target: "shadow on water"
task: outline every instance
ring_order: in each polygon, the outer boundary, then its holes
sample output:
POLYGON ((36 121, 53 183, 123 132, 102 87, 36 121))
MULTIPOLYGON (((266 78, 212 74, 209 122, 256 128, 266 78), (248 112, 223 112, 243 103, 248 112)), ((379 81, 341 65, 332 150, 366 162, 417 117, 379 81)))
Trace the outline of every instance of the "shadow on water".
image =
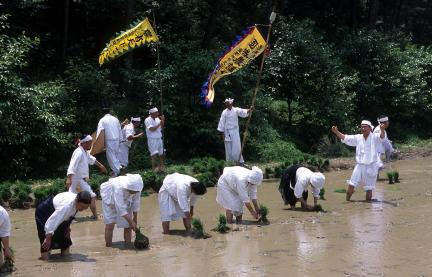
POLYGON ((54 263, 63 262, 88 262, 92 263, 96 262, 96 259, 90 258, 88 258, 88 255, 81 254, 77 253, 73 253, 69 255, 65 256, 63 256, 59 253, 60 254, 51 254, 50 257, 49 262, 56 262, 54 263))
POLYGON ((386 200, 372 199, 371 201, 363 200, 351 200, 346 203, 348 203, 352 202, 357 203, 364 203, 368 204, 375 203, 381 203, 390 205, 395 207, 399 207, 400 205, 401 204, 397 201, 394 201, 396 202, 386 200))
POLYGON ((190 237, 191 235, 191 233, 189 231, 177 229, 172 229, 174 230, 170 230, 168 235, 171 235, 185 237, 190 237))

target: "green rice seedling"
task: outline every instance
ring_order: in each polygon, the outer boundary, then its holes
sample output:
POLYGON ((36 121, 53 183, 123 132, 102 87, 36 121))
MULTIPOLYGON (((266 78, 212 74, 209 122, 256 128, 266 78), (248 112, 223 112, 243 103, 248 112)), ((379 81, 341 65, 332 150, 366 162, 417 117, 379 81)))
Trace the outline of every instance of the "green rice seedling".
POLYGON ((348 191, 344 188, 340 188, 338 189, 334 189, 334 192, 339 193, 345 193, 348 191))
POLYGON ((1 266, 0 269, 0 273, 10 273, 16 271, 16 269, 14 265, 14 261, 11 259, 7 258, 1 266))
POLYGON ((134 245, 135 249, 139 250, 146 249, 149 247, 149 239, 145 235, 141 233, 140 228, 138 228, 136 232, 136 236, 135 238, 134 245))
POLYGON ((393 174, 394 182, 397 183, 401 182, 399 180, 399 172, 395 170, 394 169, 393 174))
POLYGON ((325 211, 319 203, 318 205, 314 206, 312 210, 318 212, 325 212, 325 211))
POLYGON ((202 221, 201 220, 197 218, 193 218, 191 224, 192 222, 192 234, 195 238, 199 239, 201 238, 205 239, 211 237, 210 235, 205 232, 202 221))
POLYGON ((388 183, 390 184, 394 184, 393 175, 393 171, 388 171, 386 174, 388 179, 388 183))
POLYGON ((325 200, 325 196, 324 198, 325 192, 325 188, 322 188, 320 191, 319 195, 319 199, 321 200, 325 200))
POLYGON ((221 233, 227 233, 230 229, 227 225, 227 219, 225 215, 221 214, 219 216, 219 222, 217 226, 213 229, 211 230, 221 233))
POLYGON ((270 223, 268 219, 267 218, 269 211, 269 210, 265 205, 261 204, 260 205, 259 210, 260 216, 258 220, 258 222, 262 224, 266 224, 266 225, 270 223))

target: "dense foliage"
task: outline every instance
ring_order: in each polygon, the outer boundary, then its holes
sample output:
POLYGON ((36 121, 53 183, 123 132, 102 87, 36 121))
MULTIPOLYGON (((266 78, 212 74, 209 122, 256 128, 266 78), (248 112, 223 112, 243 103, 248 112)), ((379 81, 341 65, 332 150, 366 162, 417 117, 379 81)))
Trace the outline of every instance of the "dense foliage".
MULTIPOLYGON (((198 105, 199 90, 220 54, 243 29, 256 23, 266 24, 274 1, 180 0, 153 1, 85 0, 15 0, 1 1, 0 36, 0 135, 2 166, 0 179, 23 179, 48 176, 63 177, 73 148, 72 141, 78 134, 93 132, 101 115, 100 105, 103 100, 109 99, 120 120, 133 115, 146 116, 148 108, 160 103, 160 83, 163 91, 163 109, 167 122, 164 134, 168 160, 175 162, 209 156, 219 159, 224 158, 224 146, 216 130, 224 97, 234 97, 236 106, 249 107, 256 79, 258 61, 217 83, 215 104, 209 110, 198 105), (127 29, 130 23, 146 16, 153 18, 154 11, 160 40, 161 73, 157 71, 156 45, 144 46, 99 68, 97 61, 98 53, 116 32, 127 29)), ((293 161, 304 153, 344 153, 329 134, 330 125, 337 124, 344 132, 356 132, 359 120, 367 118, 373 121, 380 114, 388 114, 392 121, 388 133, 393 139, 402 140, 412 135, 430 136, 432 131, 432 50, 429 45, 432 37, 431 1, 371 0, 335 1, 277 1, 276 9, 278 13, 271 39, 271 47, 251 124, 249 139, 244 154, 247 161, 293 161)), ((135 143, 131 152, 131 169, 140 170, 150 167, 144 139, 135 143)), ((148 173, 156 188, 161 181, 148 173)), ((214 176, 200 176, 211 184, 214 176)), ((266 35, 266 27, 259 25, 260 30, 266 35)))

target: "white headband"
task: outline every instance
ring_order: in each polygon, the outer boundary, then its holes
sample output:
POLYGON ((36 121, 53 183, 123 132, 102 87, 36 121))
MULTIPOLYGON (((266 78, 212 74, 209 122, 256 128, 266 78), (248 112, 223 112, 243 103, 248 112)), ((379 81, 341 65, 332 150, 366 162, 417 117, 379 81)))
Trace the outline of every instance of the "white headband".
POLYGON ((371 123, 370 121, 366 120, 362 120, 361 123, 361 125, 367 125, 371 127, 373 130, 374 127, 371 123))
POLYGON ((155 107, 149 110, 149 114, 153 113, 158 112, 158 109, 155 107))
POLYGON ((226 98, 224 102, 227 103, 232 104, 234 100, 235 99, 230 98, 226 98))
POLYGON ((378 118, 378 122, 381 123, 388 121, 390 119, 387 117, 380 117, 382 118, 378 118))
POLYGON ((87 135, 84 139, 80 139, 80 143, 84 143, 90 141, 92 141, 92 137, 89 135, 87 135))
POLYGON ((140 117, 131 117, 131 121, 141 122, 139 121, 141 121, 140 117))

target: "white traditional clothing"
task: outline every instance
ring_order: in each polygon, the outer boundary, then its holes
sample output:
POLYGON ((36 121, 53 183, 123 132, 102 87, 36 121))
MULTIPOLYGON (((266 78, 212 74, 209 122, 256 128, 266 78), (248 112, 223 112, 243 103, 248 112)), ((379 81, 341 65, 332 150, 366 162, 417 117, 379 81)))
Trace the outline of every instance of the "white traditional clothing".
POLYGON ((100 119, 98 124, 97 131, 97 136, 103 129, 105 136, 105 147, 107 159, 111 169, 117 176, 120 172, 120 168, 121 168, 119 160, 119 153, 120 141, 123 136, 120 123, 118 119, 110 114, 106 114, 105 116, 100 119))
POLYGON ((365 191, 372 190, 375 188, 379 165, 377 151, 378 148, 382 142, 382 140, 380 137, 380 133, 375 133, 371 132, 366 140, 362 134, 352 135, 345 135, 345 139, 341 141, 350 146, 356 146, 356 165, 350 180, 347 183, 355 187, 362 183, 365 191))
POLYGON ((67 175, 72 175, 71 181, 72 181, 71 185, 68 190, 73 193, 77 193, 80 191, 86 191, 90 192, 92 198, 97 196, 92 190, 90 186, 87 182, 89 175, 89 165, 94 165, 97 159, 93 156, 80 145, 80 146, 76 148, 72 155, 70 163, 67 171, 67 175))
POLYGON ((241 215, 243 213, 243 209, 244 203, 252 202, 251 200, 257 199, 257 186, 261 183, 254 184, 250 183, 250 178, 252 174, 252 170, 243 167, 237 166, 231 167, 225 167, 223 173, 218 181, 217 188, 217 193, 216 200, 223 208, 227 210, 231 210, 235 216, 241 215))
POLYGON ((125 176, 120 176, 115 178, 111 178, 108 182, 103 183, 100 190, 102 199, 102 206, 105 224, 109 224, 116 223, 118 228, 130 228, 129 224, 123 216, 128 215, 133 219, 133 213, 137 213, 140 209, 140 202, 141 192, 143 188, 143 182, 141 176, 138 174, 128 174, 125 176), (131 193, 130 191, 134 191, 136 193, 131 193))
POLYGON ((10 235, 11 227, 10 218, 8 213, 1 205, 0 207, 0 238, 9 237, 10 235))
POLYGON ((296 182, 294 188, 290 187, 294 190, 294 194, 296 198, 301 198, 304 192, 308 191, 309 184, 313 185, 312 186, 312 195, 315 197, 319 197, 319 195, 320 191, 324 184, 325 179, 323 174, 321 173, 315 173, 310 170, 307 168, 303 167, 299 167, 296 172, 296 182))
POLYGON ((145 120, 146 132, 148 144, 148 148, 150 155, 151 156, 158 155, 160 156, 164 154, 162 138, 162 128, 160 125, 156 130, 152 131, 149 129, 159 125, 161 121, 159 117, 153 118, 149 115, 145 120))
MULTIPOLYGON (((244 118, 248 116, 248 110, 236 107, 232 107, 231 109, 226 108, 222 113, 220 119, 217 130, 224 133, 225 150, 226 154, 226 160, 229 161, 229 160, 238 161, 241 149, 240 135, 239 132, 238 117, 244 118)), ((242 156, 239 162, 243 163, 244 161, 242 156)))
MULTIPOLYGON (((380 167, 384 166, 383 165, 381 158, 381 154, 385 154, 386 156, 386 157, 390 158, 390 154, 395 151, 394 150, 391 141, 388 139, 386 131, 384 130, 385 137, 382 139, 382 143, 378 146, 377 151, 380 164, 380 167)), ((378 126, 374 128, 374 133, 376 133, 380 134, 380 127, 378 126)))
POLYGON ((159 191, 158 198, 160 210, 160 214, 162 222, 173 221, 180 219, 185 217, 184 212, 190 212, 191 207, 195 206, 198 199, 198 196, 191 192, 191 182, 198 182, 198 180, 190 176, 178 173, 174 173, 166 176, 164 180, 163 179, 163 184, 159 191))
POLYGON ((78 211, 76 208, 75 202, 77 194, 70 192, 64 192, 56 195, 53 199, 53 205, 55 210, 48 219, 45 224, 45 234, 53 234, 59 225, 64 222, 70 220, 70 218, 75 216, 78 211))
POLYGON ((125 167, 127 167, 128 164, 128 160, 129 150, 131 148, 132 142, 134 140, 129 140, 128 138, 135 135, 135 129, 133 123, 128 123, 130 124, 125 125, 122 130, 123 138, 120 144, 119 155, 119 160, 121 165, 125 167))

